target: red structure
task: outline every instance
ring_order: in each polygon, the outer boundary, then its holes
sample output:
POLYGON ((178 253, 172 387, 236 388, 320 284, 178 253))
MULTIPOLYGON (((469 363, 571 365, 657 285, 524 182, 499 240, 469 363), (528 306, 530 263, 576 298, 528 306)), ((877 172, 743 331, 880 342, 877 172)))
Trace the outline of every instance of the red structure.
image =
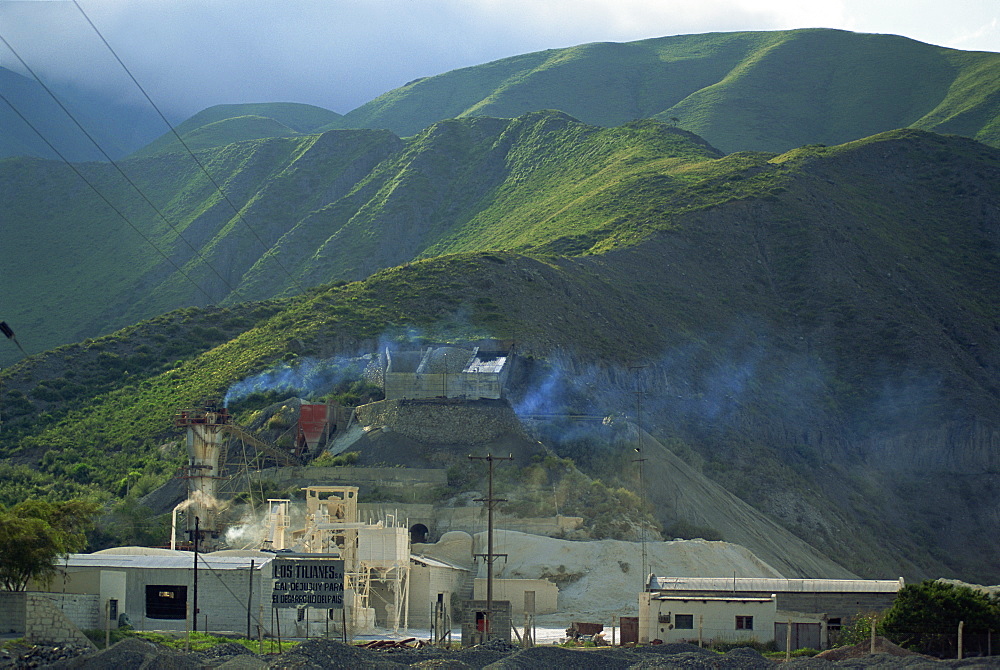
POLYGON ((302 404, 300 408, 297 442, 300 449, 307 448, 311 451, 316 449, 329 424, 327 404, 314 404, 310 405, 302 404))

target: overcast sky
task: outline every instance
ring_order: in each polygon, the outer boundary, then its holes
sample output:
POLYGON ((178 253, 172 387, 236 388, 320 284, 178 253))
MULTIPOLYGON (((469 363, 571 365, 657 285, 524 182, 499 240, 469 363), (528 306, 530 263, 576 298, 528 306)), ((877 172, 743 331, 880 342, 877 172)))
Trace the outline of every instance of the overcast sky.
MULTIPOLYGON (((597 41, 625 41, 689 33, 822 27, 902 35, 929 43, 961 49, 1000 52, 1000 0, 325 0, 79 0, 81 6, 158 105, 179 119, 218 103, 287 101, 308 103, 345 113, 384 92, 417 78, 527 52, 597 41)), ((60 0, 0 0, 0 33, 35 71, 52 83, 71 81, 126 97, 135 95, 134 87, 73 3, 60 0)), ((0 43, 0 65, 24 73, 14 56, 0 43)))

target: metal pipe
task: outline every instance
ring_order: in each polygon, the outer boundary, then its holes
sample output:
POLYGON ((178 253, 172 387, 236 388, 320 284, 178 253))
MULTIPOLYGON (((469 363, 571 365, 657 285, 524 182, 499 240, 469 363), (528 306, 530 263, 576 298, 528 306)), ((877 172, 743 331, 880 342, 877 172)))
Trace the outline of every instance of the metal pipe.
POLYGON ((180 503, 173 508, 172 513, 170 548, 172 550, 176 550, 176 538, 177 516, 177 512, 180 507, 186 503, 186 501, 180 503))

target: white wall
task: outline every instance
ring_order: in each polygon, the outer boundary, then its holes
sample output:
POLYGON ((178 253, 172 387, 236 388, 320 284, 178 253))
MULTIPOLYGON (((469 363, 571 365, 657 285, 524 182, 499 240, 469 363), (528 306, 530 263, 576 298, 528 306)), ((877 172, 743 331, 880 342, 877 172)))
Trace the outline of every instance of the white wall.
POLYGON ((640 602, 640 643, 658 639, 666 643, 685 641, 697 641, 699 637, 706 642, 713 640, 733 640, 750 638, 762 642, 773 641, 776 616, 776 599, 728 599, 720 598, 659 600, 644 592, 640 598, 648 600, 648 607, 644 608, 640 602), (752 630, 736 629, 736 617, 753 616, 752 630), (691 615, 692 628, 677 628, 677 615, 691 615))
MULTIPOLYGON (((431 627, 432 612, 439 593, 444 594, 443 600, 450 614, 452 605, 452 594, 461 592, 469 573, 463 570, 440 567, 432 567, 413 563, 410 572, 410 598, 409 621, 410 626, 416 628, 427 628, 431 627)), ((457 625, 459 621, 453 621, 457 625)))
MULTIPOLYGON (((493 600, 502 600, 511 602, 511 615, 524 615, 524 593, 530 591, 535 593, 535 614, 550 614, 558 611, 558 588, 556 584, 544 579, 511 579, 493 578, 493 600)), ((474 600, 486 600, 486 578, 476 578, 474 588, 474 600)))

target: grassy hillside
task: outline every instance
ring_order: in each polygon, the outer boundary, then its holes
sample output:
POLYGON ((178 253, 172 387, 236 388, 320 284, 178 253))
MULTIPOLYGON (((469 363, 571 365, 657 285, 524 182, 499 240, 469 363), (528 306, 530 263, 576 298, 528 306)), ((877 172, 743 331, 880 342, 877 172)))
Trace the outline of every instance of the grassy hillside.
MULTIPOLYGON (((233 384, 258 372, 374 351, 380 341, 458 340, 488 336, 516 339, 524 363, 513 400, 522 412, 572 411, 599 416, 631 415, 637 383, 645 390, 643 425, 689 463, 852 570, 866 576, 956 576, 979 582, 996 582, 991 510, 996 507, 998 370, 998 239, 1000 152, 970 140, 902 130, 835 147, 806 147, 783 154, 741 154, 723 157, 681 133, 646 122, 606 131, 587 127, 555 114, 523 119, 511 147, 530 147, 523 137, 569 132, 605 165, 633 165, 608 172, 609 189, 588 189, 567 166, 540 166, 536 174, 519 174, 518 185, 557 212, 586 209, 568 194, 578 187, 595 203, 593 224, 585 228, 568 215, 563 224, 571 255, 550 253, 562 244, 558 235, 536 222, 538 237, 521 250, 464 251, 381 270, 363 282, 324 286, 282 301, 176 312, 116 334, 43 354, 2 372, 5 423, 0 445, 8 459, 8 496, 97 488, 117 491, 133 471, 147 489, 170 474, 179 435, 170 423, 173 410, 221 395, 233 384), (596 205, 610 202, 623 219, 611 224, 596 205)), ((556 449, 616 485, 624 474, 608 467, 611 444, 592 434, 557 429, 556 449)), ((459 148, 477 144, 491 124, 513 131, 515 124, 482 120, 444 125, 404 146, 394 160, 437 133, 459 148)), ((685 519, 667 492, 658 518, 665 527, 685 519)), ((512 148, 503 163, 516 165, 512 148)))
MULTIPOLYGON (((650 175, 677 185, 693 180, 696 174, 674 179, 669 172, 719 154, 693 135, 650 121, 616 129, 599 129, 553 112, 530 114, 518 120, 472 119, 439 123, 405 143, 387 131, 331 131, 318 135, 251 140, 202 151, 199 157, 211 180, 189 155, 166 153, 120 162, 128 179, 142 190, 138 195, 112 166, 92 163, 77 168, 100 192, 99 196, 66 165, 30 159, 0 162, 0 210, 16 224, 0 256, 11 272, 12 299, 4 307, 5 320, 21 325, 23 339, 34 351, 95 335, 178 306, 271 297, 326 281, 363 278, 376 270, 445 251, 493 248, 530 249, 554 245, 582 250, 610 237, 623 238, 633 218, 654 216, 661 204, 634 189, 650 175), (80 263, 79 258, 107 259, 101 263, 80 263), (56 290, 57 286, 76 286, 74 291, 56 290)), ((229 122, 215 122, 190 133, 227 130, 229 122)))
POLYGON ((179 135, 191 150, 218 147, 238 141, 315 133, 337 124, 342 117, 335 112, 314 106, 300 103, 248 103, 219 105, 208 108, 179 124, 170 132, 165 133, 146 146, 134 153, 134 157, 149 156, 163 152, 186 152, 184 148, 177 139, 179 135))
POLYGON ((388 128, 401 135, 414 134, 439 119, 481 115, 511 118, 538 109, 559 109, 587 123, 612 127, 637 118, 674 119, 725 152, 748 150, 783 151, 807 143, 835 144, 897 128, 912 127, 966 135, 996 145, 1000 140, 997 128, 1000 54, 965 52, 928 45, 897 36, 860 34, 821 29, 787 31, 724 33, 667 37, 627 43, 597 43, 527 54, 422 79, 385 94, 344 116, 343 125, 388 128))

